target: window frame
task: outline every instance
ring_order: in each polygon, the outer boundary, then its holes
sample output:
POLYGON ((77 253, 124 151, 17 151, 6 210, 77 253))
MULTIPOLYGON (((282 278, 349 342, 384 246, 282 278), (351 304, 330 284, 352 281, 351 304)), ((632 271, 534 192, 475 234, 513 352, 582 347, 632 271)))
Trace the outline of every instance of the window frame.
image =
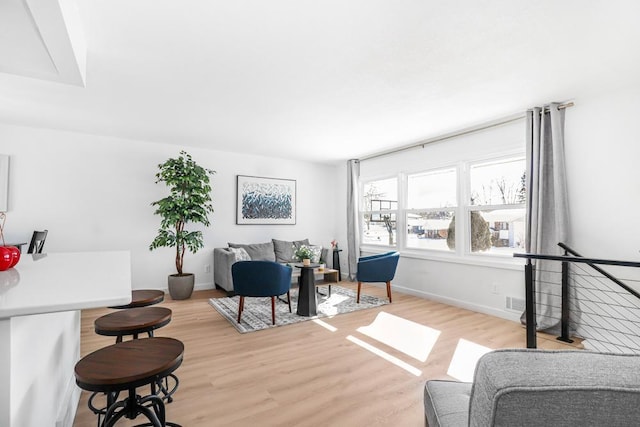
MULTIPOLYGON (((431 168, 425 170, 415 171, 405 174, 405 182, 404 189, 406 193, 406 207, 409 203, 409 180, 412 175, 429 174, 434 174, 451 170, 455 177, 455 197, 456 205, 448 207, 430 207, 408 208, 403 209, 403 217, 406 225, 402 230, 408 230, 408 225, 409 221, 408 217, 411 213, 434 212, 453 211, 454 218, 458 214, 460 198, 459 179, 459 164, 449 165, 431 168)), ((404 244, 403 249, 409 250, 426 251, 441 254, 448 254, 456 252, 456 249, 450 249, 446 250, 431 248, 422 248, 414 246, 408 246, 407 236, 408 232, 403 233, 404 239, 404 244)))
POLYGON ((466 175, 464 184, 466 185, 465 204, 463 213, 466 227, 464 246, 464 255, 472 257, 506 258, 511 259, 516 251, 506 253, 472 252, 471 235, 471 212, 483 212, 497 210, 514 210, 521 209, 525 210, 525 225, 526 223, 526 198, 523 203, 511 204, 471 205, 471 170, 474 166, 493 163, 494 164, 504 163, 515 160, 523 160, 525 163, 525 177, 526 175, 526 157, 524 151, 520 152, 500 155, 466 162, 466 175))
MULTIPOLYGON (((513 257, 513 252, 502 253, 476 252, 471 252, 471 212, 496 210, 525 209, 525 225, 526 223, 526 202, 517 204, 483 205, 471 205, 471 170, 474 166, 493 162, 498 163, 515 159, 526 161, 526 157, 524 149, 509 150, 463 160, 453 163, 445 163, 425 169, 406 171, 400 171, 393 175, 373 176, 360 181, 359 189, 363 195, 365 185, 372 182, 396 178, 398 201, 396 210, 386 212, 396 213, 396 236, 395 245, 365 243, 363 239, 365 213, 378 213, 382 211, 371 211, 359 210, 360 218, 362 222, 360 229, 360 250, 366 252, 379 252, 381 248, 401 251, 404 256, 415 258, 467 264, 486 265, 490 264, 499 267, 510 268, 519 268, 521 261, 513 257), (465 218, 456 222, 455 234, 455 250, 445 250, 429 248, 409 247, 407 243, 408 214, 418 212, 447 210, 447 208, 408 208, 408 177, 412 175, 435 172, 453 168, 456 172, 457 206, 451 208, 454 212, 456 218, 465 218)), ((364 199, 361 195, 359 202, 364 199)))
POLYGON ((397 197, 395 209, 388 209, 368 210, 358 209, 360 221, 360 228, 359 233, 361 246, 367 246, 376 248, 385 247, 385 248, 400 249, 402 244, 399 241, 400 237, 398 231, 400 226, 399 215, 401 199, 401 189, 402 187, 400 174, 377 177, 361 181, 359 185, 359 204, 364 201, 365 196, 364 187, 368 184, 374 182, 396 179, 396 191, 397 197), (365 217, 366 214, 372 215, 379 215, 388 214, 395 215, 395 244, 391 245, 387 243, 387 244, 364 243, 365 217))

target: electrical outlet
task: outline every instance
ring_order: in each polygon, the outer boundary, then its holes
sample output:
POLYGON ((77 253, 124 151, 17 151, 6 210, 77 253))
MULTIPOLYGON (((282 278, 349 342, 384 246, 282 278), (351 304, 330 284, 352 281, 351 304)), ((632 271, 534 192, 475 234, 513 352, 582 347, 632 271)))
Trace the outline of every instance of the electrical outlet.
POLYGON ((491 292, 494 294, 499 294, 499 287, 497 283, 493 283, 491 286, 491 292))
POLYGON ((204 272, 206 273, 210 273, 211 271, 211 266, 210 264, 206 264, 204 267, 204 272))

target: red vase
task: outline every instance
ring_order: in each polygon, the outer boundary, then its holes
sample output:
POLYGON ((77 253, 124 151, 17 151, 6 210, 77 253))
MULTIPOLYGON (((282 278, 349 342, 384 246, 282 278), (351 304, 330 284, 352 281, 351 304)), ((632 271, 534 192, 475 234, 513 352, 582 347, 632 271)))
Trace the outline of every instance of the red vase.
POLYGON ((14 267, 19 261, 20 260, 21 252, 19 248, 14 246, 5 246, 11 251, 12 255, 12 262, 10 266, 8 267, 10 268, 14 267))
POLYGON ((10 268, 11 265, 13 261, 13 257, 12 252, 9 248, 2 246, 0 246, 0 271, 4 271, 10 268))

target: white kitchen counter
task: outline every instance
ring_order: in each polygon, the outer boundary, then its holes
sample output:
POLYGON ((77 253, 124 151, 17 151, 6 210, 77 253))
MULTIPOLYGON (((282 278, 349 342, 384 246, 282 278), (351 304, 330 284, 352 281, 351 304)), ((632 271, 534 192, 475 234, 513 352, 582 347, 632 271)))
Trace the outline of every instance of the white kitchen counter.
POLYGON ((78 401, 79 391, 75 385, 73 369, 80 355, 80 309, 124 305, 131 301, 131 270, 130 253, 126 251, 113 252, 99 252, 32 254, 22 254, 20 262, 14 268, 0 273, 0 426, 71 425, 78 401))
POLYGON ((0 272, 0 319, 17 316, 47 313, 128 304, 131 299, 131 273, 129 252, 93 252, 37 254, 22 254, 20 261, 14 268, 0 272))

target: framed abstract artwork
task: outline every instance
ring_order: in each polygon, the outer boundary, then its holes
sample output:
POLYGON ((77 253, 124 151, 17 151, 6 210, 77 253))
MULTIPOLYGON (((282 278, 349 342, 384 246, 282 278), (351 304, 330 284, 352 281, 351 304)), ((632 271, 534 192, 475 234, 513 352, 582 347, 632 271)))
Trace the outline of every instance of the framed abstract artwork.
POLYGON ((296 224, 296 180, 247 176, 237 175, 237 224, 296 224))

